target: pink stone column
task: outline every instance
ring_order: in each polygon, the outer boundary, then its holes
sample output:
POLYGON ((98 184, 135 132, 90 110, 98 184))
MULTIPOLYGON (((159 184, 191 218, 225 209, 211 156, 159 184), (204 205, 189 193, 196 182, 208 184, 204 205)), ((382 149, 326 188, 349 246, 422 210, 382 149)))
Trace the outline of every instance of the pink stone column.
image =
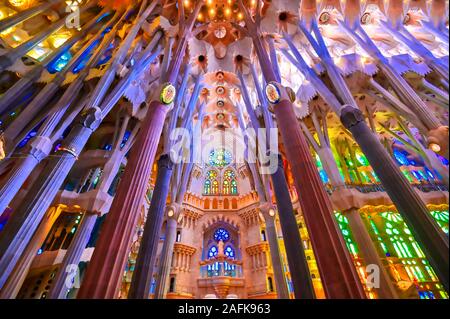
POLYGON ((292 103, 285 99, 273 107, 282 138, 287 158, 290 164, 300 202, 301 208, 308 230, 325 292, 327 298, 366 298, 355 268, 348 252, 333 215, 333 210, 330 199, 323 186, 314 163, 306 140, 297 122, 292 103))
MULTIPOLYGON (((297 121, 292 102, 288 99, 287 92, 282 88, 280 103, 272 105, 280 131, 287 159, 291 165, 291 169, 298 195, 301 208, 310 237, 324 289, 327 298, 340 298, 344 299, 355 298, 366 299, 365 293, 334 217, 332 205, 329 197, 325 190, 310 152, 308 144, 297 121)), ((260 64, 263 75, 267 83, 274 82, 280 87, 264 45, 262 36, 258 33, 258 29, 246 14, 246 20, 260 64)), ((241 9, 245 9, 240 1, 241 9)))
POLYGON ((149 106, 149 110, 142 124, 141 129, 131 153, 123 176, 102 230, 79 291, 76 298, 116 298, 118 293, 125 265, 131 244, 132 232, 135 228, 142 204, 148 185, 148 179, 151 173, 155 155, 157 149, 168 107, 158 101, 152 101, 149 106))

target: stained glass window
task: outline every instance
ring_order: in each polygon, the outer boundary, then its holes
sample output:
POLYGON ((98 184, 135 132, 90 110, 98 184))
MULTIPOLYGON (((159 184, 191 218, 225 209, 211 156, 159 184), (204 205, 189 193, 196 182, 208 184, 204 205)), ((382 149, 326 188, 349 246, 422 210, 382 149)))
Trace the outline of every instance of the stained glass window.
POLYGON ((349 227, 349 223, 347 217, 340 213, 336 213, 335 215, 338 222, 339 228, 340 228, 347 246, 348 250, 349 250, 353 257, 357 257, 358 253, 358 250, 356 245, 353 239, 350 228, 349 227))
POLYGON ((223 240, 221 241, 225 242, 228 241, 230 237, 230 236, 227 230, 223 228, 219 228, 215 231, 214 235, 214 239, 217 241, 223 240))
POLYGON ((209 259, 213 258, 218 255, 218 250, 217 246, 213 245, 214 246, 211 246, 208 252, 208 257, 209 259))
POLYGON ((229 246, 226 246, 224 250, 224 254, 228 257, 234 259, 235 257, 235 252, 232 246, 228 245, 229 246))
POLYGON ((217 195, 219 192, 219 184, 217 178, 217 172, 213 170, 211 170, 207 172, 206 177, 204 184, 204 189, 203 191, 205 195, 217 195))
POLYGON ((230 169, 225 171, 224 176, 222 188, 222 194, 227 195, 237 195, 237 183, 235 173, 234 171, 230 169))
POLYGON ((214 166, 220 168, 222 168, 230 164, 232 160, 232 155, 229 151, 222 149, 218 149, 216 150, 212 150, 209 155, 209 165, 214 166))
POLYGON ((430 281, 437 282, 437 277, 425 257, 425 256, 402 217, 399 213, 387 211, 372 215, 368 215, 369 222, 373 232, 371 235, 375 237, 387 257, 391 257, 398 258, 411 281, 424 282, 430 281))
POLYGON ((444 232, 447 234, 449 233, 449 212, 447 211, 431 211, 431 214, 436 221, 444 232))

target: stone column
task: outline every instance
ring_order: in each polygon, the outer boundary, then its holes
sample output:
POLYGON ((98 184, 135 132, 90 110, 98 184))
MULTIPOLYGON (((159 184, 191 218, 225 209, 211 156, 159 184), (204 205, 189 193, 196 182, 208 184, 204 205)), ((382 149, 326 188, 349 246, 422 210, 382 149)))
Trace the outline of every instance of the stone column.
POLYGON ((264 217, 266 226, 266 234, 269 245, 271 261, 273 270, 277 295, 279 299, 289 299, 289 294, 286 282, 286 278, 283 269, 278 241, 275 224, 275 210, 271 208, 267 207, 261 207, 260 210, 264 217))
POLYGON ((319 176, 306 141, 297 122, 292 103, 286 97, 273 107, 281 133, 287 158, 290 164, 300 202, 301 208, 308 230, 325 292, 328 298, 365 298, 365 294, 348 251, 333 215, 332 205, 319 176))
POLYGON ((278 163, 276 172, 271 174, 271 178, 274 190, 286 251, 286 255, 291 276, 294 289, 295 298, 300 299, 311 299, 315 298, 314 288, 312 282, 305 254, 296 220, 294 214, 294 210, 283 167, 282 166, 282 157, 278 156, 278 163))
POLYGON ((50 158, 42 173, 27 193, 28 200, 21 203, 17 208, 6 225, 4 229, 0 234, 0 287, 4 287, 3 286, 18 260, 23 253, 31 238, 63 182, 76 160, 79 154, 93 131, 98 127, 100 115, 100 110, 97 108, 91 108, 84 116, 82 121, 76 125, 71 131, 62 146, 56 154, 50 158))
POLYGON ((51 150, 52 144, 49 138, 39 137, 32 141, 30 145, 27 147, 27 151, 23 154, 18 154, 21 156, 6 177, 5 176, 4 182, 0 189, 0 215, 5 209, 20 189, 25 181, 41 160, 49 154, 51 150))
POLYGON ((78 267, 82 255, 85 249, 97 219, 97 214, 85 213, 83 218, 69 247, 67 250, 62 263, 59 268, 48 296, 49 299, 65 299, 68 292, 71 287, 66 282, 68 272, 72 272, 67 268, 73 266, 78 267))
POLYGON ((290 163, 302 211, 311 239, 325 293, 328 298, 366 298, 365 294, 354 266, 333 216, 333 211, 330 200, 323 186, 310 152, 309 147, 298 124, 291 100, 287 90, 278 81, 267 53, 263 36, 260 31, 259 20, 253 21, 242 1, 239 0, 239 6, 243 12, 247 31, 252 39, 265 81, 277 88, 272 90, 279 99, 269 105, 274 111, 286 153, 286 157, 290 163))
POLYGON ((133 274, 131 285, 128 294, 128 299, 147 299, 149 296, 156 256, 164 214, 172 173, 173 164, 168 154, 163 154, 158 161, 158 172, 154 190, 150 206, 148 212, 141 243, 133 274))
POLYGON ((21 256, 0 292, 0 299, 15 299, 20 290, 25 280, 32 262, 54 223, 61 213, 61 207, 57 206, 49 209, 42 220, 32 238, 21 256))
POLYGON ((320 148, 318 153, 324 168, 330 179, 332 186, 337 187, 331 197, 336 209, 340 210, 346 216, 349 221, 349 225, 356 243, 366 266, 373 264, 378 266, 380 270, 380 288, 376 289, 379 299, 393 299, 397 298, 397 294, 389 276, 385 269, 381 260, 360 215, 356 206, 361 207, 361 202, 355 205, 359 198, 353 195, 355 190, 346 189, 344 181, 339 173, 338 167, 335 161, 330 148, 320 148))
POLYGON ((116 298, 118 293, 125 265, 131 244, 132 234, 137 222, 144 197, 146 192, 155 154, 157 149, 165 118, 169 107, 158 101, 152 101, 149 106, 149 110, 142 124, 140 132, 130 154, 125 171, 103 227, 91 260, 76 298, 116 298))
POLYGON ((167 219, 167 225, 164 242, 160 258, 160 262, 158 272, 154 297, 154 299, 164 299, 168 288, 170 278, 171 262, 173 257, 173 253, 174 245, 176 238, 177 224, 177 220, 174 218, 179 214, 175 214, 167 219))
POLYGON ((369 265, 376 265, 379 269, 379 281, 380 285, 379 288, 374 287, 379 299, 397 299, 398 297, 397 293, 389 276, 378 254, 375 246, 365 226, 358 210, 354 208, 343 212, 343 215, 347 217, 352 234, 358 246, 359 251, 366 267, 369 265))
POLYGON ((21 22, 26 20, 46 10, 59 2, 62 2, 62 0, 50 0, 32 7, 20 12, 8 17, 4 19, 0 22, 0 32, 1 32, 20 23, 21 22))
POLYGON ((378 141, 378 139, 368 127, 365 122, 361 111, 350 106, 345 106, 341 113, 341 120, 345 127, 350 130, 362 150, 369 160, 390 197, 408 225, 414 237, 420 245, 426 256, 446 290, 449 291, 449 243, 448 239, 431 216, 426 206, 395 164, 390 158, 386 151, 378 141))

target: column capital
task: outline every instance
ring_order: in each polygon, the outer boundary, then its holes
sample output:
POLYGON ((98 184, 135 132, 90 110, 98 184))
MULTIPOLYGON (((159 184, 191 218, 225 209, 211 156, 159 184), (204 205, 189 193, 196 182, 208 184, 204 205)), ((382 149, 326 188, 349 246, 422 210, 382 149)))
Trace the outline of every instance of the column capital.
POLYGON ((159 158, 157 162, 158 168, 159 169, 164 168, 168 168, 166 169, 172 170, 173 168, 173 163, 171 159, 169 154, 162 154, 159 158))
POLYGON ((28 153, 35 158, 39 162, 50 154, 53 144, 50 138, 43 136, 37 136, 30 142, 28 153))
POLYGON ((97 129, 100 124, 102 120, 102 113, 100 108, 96 106, 92 107, 91 107, 82 113, 82 115, 81 124, 85 127, 90 129, 93 131, 97 129))
POLYGON ((271 203, 267 202, 260 204, 259 208, 258 206, 260 212, 263 216, 266 221, 269 218, 274 219, 276 214, 276 209, 271 203))
POLYGON ((344 105, 341 110, 340 119, 345 128, 349 129, 361 122, 364 122, 364 116, 362 112, 359 109, 349 105, 344 105))
POLYGON ((178 223, 180 219, 181 219, 183 210, 182 207, 182 205, 176 203, 172 203, 166 207, 166 215, 168 219, 172 219, 177 221, 178 223))

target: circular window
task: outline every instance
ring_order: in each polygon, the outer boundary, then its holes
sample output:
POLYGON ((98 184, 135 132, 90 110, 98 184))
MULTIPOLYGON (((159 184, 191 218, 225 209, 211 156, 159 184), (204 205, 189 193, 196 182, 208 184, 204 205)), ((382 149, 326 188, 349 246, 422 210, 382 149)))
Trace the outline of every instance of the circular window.
POLYGON ((215 231, 214 236, 214 240, 219 241, 227 242, 230 238, 230 236, 227 230, 223 228, 219 228, 215 231))

